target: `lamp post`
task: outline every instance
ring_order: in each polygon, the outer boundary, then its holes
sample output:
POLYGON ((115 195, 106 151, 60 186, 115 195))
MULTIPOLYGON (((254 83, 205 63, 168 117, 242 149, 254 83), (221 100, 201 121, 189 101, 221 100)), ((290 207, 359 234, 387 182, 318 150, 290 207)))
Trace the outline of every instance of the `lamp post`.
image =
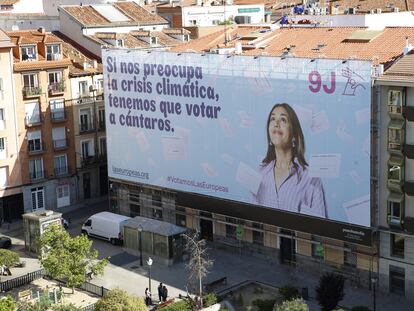
POLYGON ((149 290, 152 296, 151 281, 151 267, 153 263, 153 261, 151 257, 149 257, 149 260, 148 258, 147 263, 149 267, 149 290))
POLYGON ((140 264, 141 268, 143 266, 142 249, 142 234, 143 228, 140 223, 138 226, 139 240, 139 244, 140 260, 140 264))
POLYGON ((373 311, 376 311, 376 289, 377 277, 375 276, 374 275, 371 279, 372 284, 373 288, 373 311))

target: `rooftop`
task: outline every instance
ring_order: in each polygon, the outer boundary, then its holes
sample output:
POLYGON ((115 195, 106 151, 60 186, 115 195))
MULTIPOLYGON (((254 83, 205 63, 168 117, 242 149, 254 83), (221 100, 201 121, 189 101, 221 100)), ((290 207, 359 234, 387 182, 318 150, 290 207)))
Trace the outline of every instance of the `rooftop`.
POLYGON ((166 20, 159 16, 148 11, 133 1, 126 2, 120 2, 104 4, 86 5, 65 5, 60 7, 59 9, 64 11, 70 15, 83 26, 116 26, 141 25, 148 25, 169 24, 166 20))
POLYGON ((260 55, 294 57, 354 59, 371 60, 376 64, 381 63, 386 68, 402 55, 407 37, 409 42, 414 42, 414 27, 388 27, 380 32, 372 32, 362 33, 367 28, 355 27, 338 27, 334 28, 324 27, 307 28, 297 27, 285 27, 272 30, 269 26, 240 26, 234 25, 227 28, 227 35, 225 36, 224 31, 219 31, 173 48, 172 51, 185 51, 208 52, 212 49, 229 48, 234 48, 237 42, 241 43, 244 55, 260 55))
POLYGON ((381 76, 377 80, 380 84, 383 82, 389 82, 397 84, 400 83, 414 83, 414 51, 411 51, 406 55, 399 60, 394 64, 381 76))

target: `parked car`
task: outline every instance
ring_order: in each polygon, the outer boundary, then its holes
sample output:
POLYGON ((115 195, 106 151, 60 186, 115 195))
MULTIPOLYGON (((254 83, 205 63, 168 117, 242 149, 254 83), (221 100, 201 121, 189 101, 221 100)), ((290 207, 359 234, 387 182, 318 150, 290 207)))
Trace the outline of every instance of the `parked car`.
POLYGON ((10 238, 3 236, 1 237, 0 238, 0 248, 5 249, 7 249, 11 247, 12 243, 10 238))

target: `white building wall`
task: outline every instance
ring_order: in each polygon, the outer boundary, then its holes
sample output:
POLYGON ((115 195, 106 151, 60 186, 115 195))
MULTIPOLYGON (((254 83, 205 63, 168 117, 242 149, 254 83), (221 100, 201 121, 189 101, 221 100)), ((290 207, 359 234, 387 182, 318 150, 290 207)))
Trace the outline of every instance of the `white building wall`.
POLYGON ((224 20, 233 19, 237 16, 251 16, 251 24, 260 23, 264 21, 264 4, 259 4, 255 5, 239 5, 217 6, 199 6, 183 7, 182 10, 183 27, 193 26, 194 24, 189 21, 196 20, 196 26, 210 26, 217 25, 212 21, 218 21, 223 22, 224 20), (257 10, 257 12, 244 12, 249 10, 257 10))
POLYGON ((128 33, 131 31, 139 30, 156 31, 162 31, 162 29, 167 28, 168 24, 162 25, 164 24, 160 24, 158 25, 139 25, 120 27, 109 27, 111 26, 106 27, 92 28, 85 27, 83 30, 83 34, 86 35, 93 35, 98 32, 109 32, 124 33, 128 33))
POLYGON ((414 16, 409 12, 400 12, 396 13, 367 14, 364 15, 360 14, 353 15, 351 14, 343 15, 297 15, 292 17, 292 21, 295 21, 307 19, 313 22, 320 23, 321 26, 342 27, 348 26, 349 27, 366 27, 374 29, 381 29, 389 26, 410 27, 414 25, 414 16))
POLYGON ((43 1, 48 1, 46 0, 21 0, 19 1, 13 5, 13 10, 1 11, 0 10, 0 15, 3 14, 8 14, 6 15, 13 14, 27 14, 40 13, 44 13, 43 6, 43 1))

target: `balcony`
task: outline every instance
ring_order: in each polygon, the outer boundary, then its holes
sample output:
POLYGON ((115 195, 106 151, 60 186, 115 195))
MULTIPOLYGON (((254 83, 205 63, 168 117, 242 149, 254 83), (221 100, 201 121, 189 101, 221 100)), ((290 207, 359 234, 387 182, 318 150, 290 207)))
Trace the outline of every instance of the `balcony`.
POLYGON ((62 122, 66 121, 66 110, 64 109, 60 109, 62 110, 55 110, 50 112, 51 121, 54 123, 62 122))
POLYGON ((40 171, 29 172, 29 176, 31 181, 38 181, 44 179, 46 175, 46 172, 43 170, 38 170, 40 171))
POLYGON ((62 81, 55 83, 51 84, 48 86, 49 96, 53 96, 60 95, 64 94, 65 90, 65 84, 63 80, 62 81))
POLYGON ((23 97, 27 99, 32 98, 40 97, 42 92, 42 90, 40 87, 32 86, 27 86, 23 87, 23 97))
POLYGON ((81 123, 79 127, 79 132, 82 133, 87 133, 95 131, 95 124, 91 123, 81 123))
POLYGON ((62 150, 68 148, 69 142, 69 140, 67 139, 60 139, 58 140, 53 140, 53 149, 56 150, 62 150))
POLYGON ((402 225, 403 221, 402 222, 401 218, 395 217, 388 215, 388 224, 390 228, 397 229, 402 229, 402 225))
POLYGON ((36 155, 42 153, 46 150, 46 146, 44 142, 40 142, 30 141, 28 143, 28 151, 29 155, 36 155))
POLYGON ((98 124, 98 130, 101 131, 105 131, 106 129, 106 122, 104 121, 99 121, 98 124))
POLYGON ((43 115, 41 114, 37 114, 30 116, 26 116, 25 119, 25 123, 26 127, 32 127, 41 125, 43 121, 43 115))
POLYGON ((392 105, 388 105, 388 112, 391 118, 402 119, 403 119, 404 116, 403 115, 405 110, 403 106, 392 105))
POLYGON ((95 164, 98 163, 98 157, 96 156, 84 156, 86 157, 81 157, 81 164, 82 168, 90 166, 95 164))
POLYGON ((55 167, 54 172, 55 176, 61 176, 68 175, 70 173, 70 169, 69 166, 61 166, 56 168, 55 167))

